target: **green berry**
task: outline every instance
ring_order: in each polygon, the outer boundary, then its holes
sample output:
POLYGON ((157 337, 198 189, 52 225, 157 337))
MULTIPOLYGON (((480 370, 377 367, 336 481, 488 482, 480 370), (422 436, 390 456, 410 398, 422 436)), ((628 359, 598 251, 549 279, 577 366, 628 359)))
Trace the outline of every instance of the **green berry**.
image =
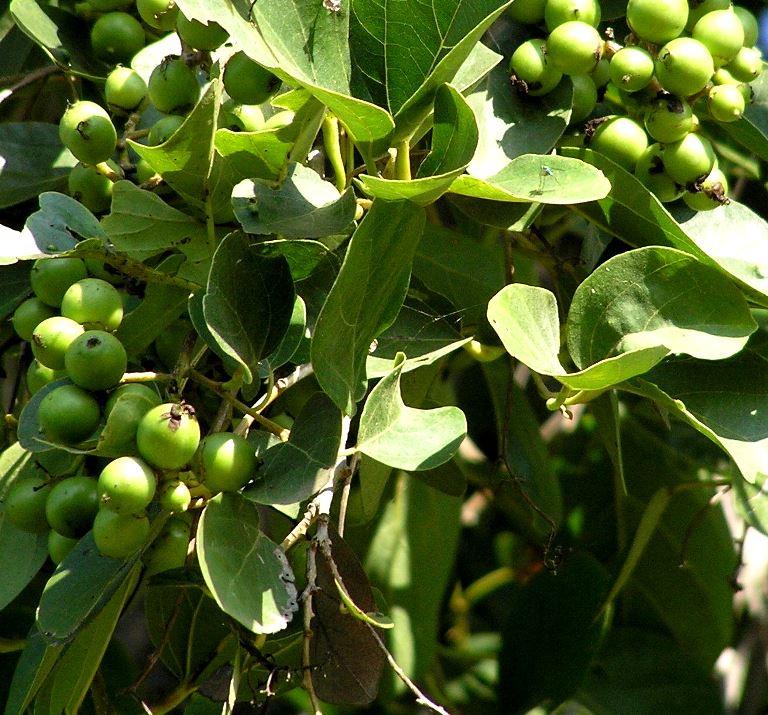
POLYGON ((546 27, 550 32, 556 27, 569 21, 582 21, 595 27, 599 24, 601 17, 601 9, 598 0, 547 0, 544 12, 544 16, 546 27))
POLYGON ((554 68, 549 61, 546 51, 546 40, 540 39, 531 39, 522 43, 513 53, 510 63, 510 71, 525 93, 534 96, 541 96, 549 93, 557 86, 562 78, 562 72, 554 68))
POLYGON ((658 143, 654 143, 647 148, 640 157, 635 168, 635 176, 664 204, 678 199, 683 194, 683 188, 672 179, 665 171, 662 154, 662 146, 658 143))
POLYGON ((628 0, 626 11, 626 17, 628 25, 636 36, 641 39, 656 44, 661 44, 679 36, 685 27, 688 18, 689 8, 687 0, 628 0))
POLYGON ((715 153, 710 141, 697 133, 690 133, 680 141, 667 145, 663 151, 663 160, 667 173, 678 183, 682 185, 692 184, 703 177, 707 177, 715 165, 715 153))
POLYGON ((620 89, 627 92, 636 92, 645 88, 650 82, 654 75, 655 67, 653 58, 647 50, 634 46, 627 46, 616 52, 610 60, 609 69, 611 81, 620 89))
POLYGON ((98 278, 85 278, 71 285, 63 296, 61 304, 61 314, 80 323, 87 329, 92 329, 96 328, 114 332, 119 326, 123 317, 123 308, 122 299, 117 289, 108 282, 98 278))
POLYGON ((662 47, 657 57, 656 64, 656 76, 663 87, 670 93, 683 97, 687 97, 696 94, 702 90, 710 80, 714 72, 714 65, 712 56, 706 46, 694 38, 680 37, 672 40, 662 47))
POLYGON ((694 25, 691 36, 706 46, 712 56, 715 68, 725 65, 734 59, 744 44, 744 32, 742 24, 738 16, 730 9, 725 10, 717 10, 706 14, 694 25))
POLYGON ((118 113, 127 114, 141 109, 147 98, 147 86, 143 78, 133 69, 121 66, 114 69, 107 77, 105 84, 105 97, 109 110, 118 113))
POLYGON ((707 108, 713 118, 720 122, 728 123, 740 119, 744 112, 746 104, 740 85, 732 84, 723 84, 711 87, 707 96, 707 108))
POLYGON ((247 56, 244 52, 240 51, 232 55, 227 62, 223 75, 224 88, 232 99, 239 104, 245 104, 256 105, 264 103, 277 93, 282 83, 280 79, 270 71, 247 56))
POLYGON ((37 298, 44 303, 59 310, 64 294, 73 283, 87 277, 88 273, 84 262, 78 258, 43 258, 35 261, 31 270, 30 277, 31 286, 37 298))
POLYGON ((678 141, 688 134, 693 128, 693 111, 688 102, 673 95, 663 95, 653 101, 645 116, 645 128, 649 135, 657 142, 668 143, 678 141))
POLYGON ((614 115, 603 120, 596 126, 589 140, 589 146, 620 165, 629 171, 633 171, 639 158, 648 146, 647 136, 643 128, 636 122, 628 117, 614 115))
POLYGON ((84 332, 83 326, 75 321, 63 316, 54 316, 41 321, 33 332, 31 343, 33 354, 41 364, 55 370, 62 370, 65 366, 65 354, 72 342, 84 332))
POLYGON ((598 31, 588 23, 577 21, 569 21, 557 26, 550 34, 547 40, 546 47, 549 61, 555 68, 568 75, 588 74, 594 70, 602 55, 604 43, 598 31))
POLYGON ((117 132, 106 110, 94 102, 83 100, 70 105, 64 113, 59 124, 59 135, 62 142, 78 160, 88 164, 96 164, 105 161, 111 157, 115 149, 117 141, 117 132))
POLYGON ((12 317, 12 324, 17 335, 23 340, 30 341, 34 330, 40 322, 55 315, 53 308, 36 297, 32 297, 22 302, 16 309, 12 317))

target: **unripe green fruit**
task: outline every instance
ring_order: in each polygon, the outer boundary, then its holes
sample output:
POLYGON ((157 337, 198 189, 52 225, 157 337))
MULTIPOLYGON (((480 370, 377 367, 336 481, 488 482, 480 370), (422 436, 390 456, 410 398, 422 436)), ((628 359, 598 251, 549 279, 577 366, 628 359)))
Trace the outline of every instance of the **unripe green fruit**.
POLYGON ((157 480, 154 472, 148 464, 140 459, 128 456, 124 456, 113 460, 106 465, 100 474, 98 480, 98 493, 103 507, 117 513, 132 514, 143 510, 152 500, 156 490, 157 480))
POLYGON ((693 191, 686 191, 682 197, 688 207, 697 211, 706 211, 714 209, 728 202, 727 196, 728 188, 728 183, 726 178, 722 171, 716 167, 710 173, 705 180, 695 187, 699 190, 693 191))
POLYGON ((182 516, 173 516, 168 520, 155 540, 144 555, 144 562, 146 566, 146 577, 171 569, 180 568, 185 565, 191 534, 190 524, 182 516))
POLYGON ((249 58, 244 52, 240 51, 232 55, 227 62, 223 75, 224 88, 232 99, 239 104, 249 104, 256 105, 264 103, 277 93, 283 81, 267 69, 249 58))
POLYGON ((271 116, 265 120, 264 129, 277 130, 287 127, 294 121, 295 113, 289 110, 283 110, 271 115, 271 116))
POLYGON ((4 501, 4 508, 5 514, 11 523, 22 531, 33 533, 43 533, 49 528, 45 515, 45 505, 51 489, 49 482, 41 476, 30 476, 17 479, 9 490, 4 501))
POLYGON ((46 503, 46 518, 52 530, 68 538, 77 538, 82 536, 90 530, 99 507, 99 501, 96 480, 92 477, 79 475, 63 479, 54 485, 51 490, 46 503))
POLYGON ((592 78, 588 75, 573 75, 570 77, 573 87, 573 96, 570 123, 584 121, 593 111, 597 103, 597 88, 592 78))
POLYGON ((754 14, 744 7, 734 5, 733 10, 741 22, 744 34, 744 40, 743 45, 746 47, 753 47, 757 42, 759 30, 759 24, 757 19, 754 14))
POLYGON ((107 77, 105 84, 105 97, 108 107, 112 112, 126 114, 140 110, 147 100, 147 86, 143 78, 133 69, 121 66, 114 69, 107 77))
POLYGON ((265 125, 265 121, 263 111, 259 105, 249 105, 237 104, 231 98, 227 98, 222 104, 219 114, 219 128, 227 128, 234 131, 243 131, 250 132, 262 130, 265 125))
POLYGON ((658 142, 667 143, 678 141, 688 134, 693 128, 693 111, 688 102, 673 95, 665 95, 654 100, 645 115, 645 128, 649 135, 658 142))
POLYGON ((65 292, 73 283, 87 277, 88 273, 84 262, 78 258, 43 258, 35 261, 30 274, 30 280, 32 288, 37 298, 49 306, 59 309, 65 292))
POLYGON ((71 538, 63 536, 56 531, 50 530, 48 537, 48 551, 51 561, 56 565, 62 562, 79 541, 77 538, 71 538))
POLYGON ((202 441, 195 459, 195 471, 203 483, 211 492, 228 491, 236 491, 243 487, 252 477, 256 467, 256 456, 253 448, 246 439, 235 434, 226 432, 208 434, 202 441))
POLYGON ((113 285, 99 278, 85 278, 71 285, 62 298, 61 307, 61 314, 78 322, 88 329, 97 328, 109 331, 117 330, 122 320, 123 314, 122 300, 118 291, 113 285))
POLYGON ((697 180, 708 175, 713 169, 715 162, 715 153, 710 141, 696 133, 690 133, 680 141, 667 145, 663 152, 663 160, 667 172, 678 184, 687 185, 693 183, 697 180))
MULTIPOLYGON (((93 213, 103 213, 110 209, 114 182, 92 165, 77 163, 70 171, 68 178, 68 193, 75 199, 81 203, 93 213)), ((111 159, 107 162, 118 175, 122 175, 122 171, 111 159)))
POLYGON ((99 405, 93 397, 86 391, 74 385, 64 385, 54 389, 41 400, 37 415, 40 429, 46 438, 52 441, 67 444, 76 444, 91 436, 98 426, 101 416, 99 405))
POLYGON ((544 19, 544 13, 547 0, 515 0, 508 10, 508 15, 513 21, 530 24, 537 24, 544 19))
POLYGON ((158 501, 161 508, 170 512, 182 512, 187 510, 191 502, 191 495, 188 487, 184 482, 177 480, 168 480, 161 485, 158 501))
POLYGON ((601 57, 604 43, 598 31, 588 23, 577 21, 568 21, 554 28, 547 39, 546 48, 549 61, 555 68, 568 75, 588 74, 593 71, 601 57))
POLYGON ((156 146, 165 142, 173 135, 184 122, 186 118, 180 115, 172 114, 161 118, 151 127, 147 139, 148 146, 156 146))
POLYGON ((748 83, 757 79, 763 71, 763 61, 759 49, 752 47, 742 47, 739 51, 736 56, 726 67, 729 73, 738 81, 748 83))
POLYGON ((62 370, 65 366, 65 354, 72 342, 84 332, 84 327, 77 322, 63 316, 54 316, 41 322, 34 330, 31 343, 33 354, 40 363, 54 370, 62 370))
POLYGON ((556 27, 569 21, 580 21, 597 27, 601 18, 601 9, 598 0, 547 0, 544 12, 544 16, 546 27, 550 32, 556 27))
POLYGON ((744 112, 746 104, 744 96, 739 85, 733 84, 723 84, 711 87, 707 96, 707 107, 712 117, 718 121, 726 123, 735 121, 741 118, 744 112))
POLYGON ((627 92, 636 92, 645 88, 651 82, 655 69, 653 57, 645 49, 634 46, 629 46, 621 49, 613 55, 609 63, 610 80, 619 88, 627 92))
POLYGON ((110 12, 98 18, 92 27, 90 35, 92 49, 96 57, 112 64, 130 62, 133 56, 145 46, 145 35, 144 30, 140 22, 130 14, 123 12, 110 12))
POLYGON ((658 143, 654 143, 648 147, 638 160, 635 170, 635 176, 664 204, 678 199, 683 194, 683 187, 679 185, 666 173, 662 157, 662 146, 658 143))
POLYGON ((151 73, 148 84, 148 92, 150 100, 159 111, 165 113, 183 113, 194 105, 199 98, 200 90, 194 71, 180 58, 173 58, 162 61, 151 73))
POLYGON ((683 97, 687 97, 699 93, 707 84, 715 71, 712 56, 706 46, 696 39, 685 37, 679 37, 669 42, 660 49, 656 62, 656 77, 667 92, 683 97))
POLYGON ((731 5, 731 0, 693 0, 690 4, 688 19, 685 28, 689 33, 701 17, 713 11, 728 9, 731 5))
POLYGON ((119 514, 108 509, 101 508, 94 519, 93 534, 96 545, 100 553, 104 556, 120 559, 126 558, 142 547, 150 534, 150 523, 146 514, 119 514))
POLYGON ((168 32, 175 28, 177 18, 179 11, 174 0, 136 0, 136 8, 143 21, 152 28, 168 32))
POLYGON ((108 12, 116 10, 121 10, 133 5, 133 0, 88 0, 88 3, 93 10, 97 12, 108 12))
POLYGON ((46 385, 58 379, 66 377, 66 372, 63 370, 55 370, 43 365, 35 358, 31 362, 26 371, 26 380, 27 388, 32 396, 46 385))
POLYGON ((629 0, 626 11, 626 17, 628 25, 636 36, 641 39, 656 44, 661 44, 678 37, 685 27, 688 17, 689 9, 687 0, 629 0))
POLYGON ((97 164, 110 158, 116 148, 117 136, 116 130, 107 112, 99 105, 93 102, 82 100, 70 105, 64 113, 59 124, 59 136, 62 142, 78 160, 90 164, 97 164))
POLYGON ((197 50, 208 51, 216 49, 223 44, 227 40, 229 36, 228 32, 217 23, 213 21, 207 24, 201 22, 193 19, 189 21, 180 11, 177 16, 176 25, 176 31, 182 41, 188 46, 197 50))
POLYGON ((16 309, 12 317, 12 324, 17 335, 23 340, 30 341, 34 330, 40 322, 55 315, 53 308, 42 301, 37 297, 32 297, 22 302, 16 309))
POLYGON ((639 158, 646 149, 648 145, 647 135, 642 127, 629 117, 619 116, 612 116, 601 122, 595 129, 589 141, 591 147, 620 165, 628 171, 633 171, 639 158))
POLYGON ((546 40, 540 39, 530 39, 520 44, 513 54, 510 63, 510 71, 519 81, 525 83, 526 93, 532 96, 542 96, 552 91, 559 83, 562 78, 562 72, 554 68, 548 60, 546 50, 546 40))
POLYGON ((65 356, 65 368, 70 379, 78 386, 88 390, 103 390, 111 388, 119 383, 127 369, 127 357, 125 349, 119 339, 110 333, 100 330, 88 330, 73 341, 67 350, 65 356))
POLYGON ((151 464, 161 469, 178 470, 187 465, 195 454, 200 441, 200 429, 193 410, 188 406, 175 403, 165 403, 154 408, 145 414, 138 426, 136 437, 137 447, 140 455, 151 464))
POLYGON ((692 37, 701 42, 707 47, 713 59, 715 68, 725 65, 734 59, 744 43, 744 32, 742 24, 738 17, 731 9, 714 11, 706 14, 694 25, 692 32, 692 37))
POLYGON ((136 436, 138 425, 144 415, 153 407, 161 403, 159 395, 147 385, 130 383, 120 386, 111 393, 104 410, 107 421, 103 434, 115 451, 112 453, 133 454, 137 453, 136 436))
POLYGON ((594 70, 589 74, 598 89, 604 88, 609 82, 611 78, 610 73, 610 62, 607 57, 603 56, 598 62, 594 70))

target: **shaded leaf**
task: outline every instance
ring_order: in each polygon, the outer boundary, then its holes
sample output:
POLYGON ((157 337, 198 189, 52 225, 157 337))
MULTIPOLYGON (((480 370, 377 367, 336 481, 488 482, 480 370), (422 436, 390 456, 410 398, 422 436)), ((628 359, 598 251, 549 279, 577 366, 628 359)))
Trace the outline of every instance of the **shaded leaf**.
POLYGON ((404 180, 388 179, 367 175, 360 175, 355 181, 365 193, 372 197, 392 202, 406 200, 423 207, 433 203, 449 190, 456 178, 462 175, 464 169, 457 169, 451 172, 437 176, 404 180))
POLYGON ((365 362, 372 341, 395 320, 404 300, 410 277, 412 260, 425 220, 423 210, 407 202, 388 203, 376 200, 351 239, 339 274, 317 320, 312 345, 312 361, 319 384, 345 414, 354 415, 357 402, 365 392, 365 362))
POLYGON ((466 419, 461 410, 453 406, 447 406, 426 410, 411 408, 404 404, 400 391, 400 381, 405 355, 401 353, 395 359, 393 370, 375 386, 367 398, 361 415, 357 447, 359 451, 385 464, 405 470, 421 470, 432 469, 449 460, 457 451, 466 434, 467 428, 466 419))
POLYGON ((237 132, 226 129, 218 129, 215 135, 214 144, 217 152, 235 167, 238 173, 246 177, 276 180, 285 164, 295 140, 294 132, 284 129, 268 129, 252 132, 237 132))
POLYGON ((332 249, 338 244, 342 243, 346 236, 329 237, 325 236, 322 241, 294 239, 289 240, 281 239, 258 241, 252 245, 252 249, 256 254, 267 257, 284 256, 288 263, 294 281, 300 281, 306 279, 324 259, 328 257, 332 249))
POLYGON ((9 318, 21 302, 31 294, 30 279, 30 264, 20 262, 3 267, 3 281, 0 285, 0 319, 9 318))
POLYGON ((236 493, 222 493, 208 502, 200 520, 197 533, 197 546, 200 565, 206 584, 221 609, 255 633, 274 633, 286 627, 298 609, 297 596, 293 573, 283 551, 260 531, 258 509, 255 504, 236 493))
POLYGON ((64 645, 52 645, 47 642, 34 624, 28 635, 26 645, 21 654, 14 671, 4 711, 5 715, 21 715, 26 712, 29 705, 45 682, 62 653, 64 649, 64 645))
POLYGON ((269 356, 268 360, 271 371, 289 362, 298 349, 301 344, 306 338, 306 306, 301 296, 297 295, 295 297, 293 309, 287 330, 280 343, 269 356))

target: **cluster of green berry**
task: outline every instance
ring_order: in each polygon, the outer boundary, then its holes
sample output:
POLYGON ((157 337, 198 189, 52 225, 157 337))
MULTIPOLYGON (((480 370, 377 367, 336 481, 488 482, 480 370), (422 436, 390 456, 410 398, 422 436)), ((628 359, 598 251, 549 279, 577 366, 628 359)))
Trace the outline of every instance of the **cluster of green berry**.
POLYGON ((687 0, 628 0, 624 27, 621 19, 600 33, 601 7, 598 0, 516 0, 508 12, 515 21, 536 27, 536 36, 519 44, 509 63, 513 82, 524 94, 536 97, 550 93, 567 74, 573 86, 572 125, 587 121, 581 141, 631 172, 664 203, 682 198, 693 210, 708 210, 727 202, 728 179, 718 165, 714 148, 702 129, 702 122, 728 123, 740 119, 753 94, 750 85, 762 72, 763 59, 757 46, 758 22, 751 12, 726 0, 687 0), (545 39, 537 29, 543 25, 549 33, 545 39), (614 38, 625 36, 623 46, 614 38))
POLYGON ((246 438, 232 432, 212 432, 203 438, 194 408, 183 402, 164 401, 151 383, 131 382, 126 351, 115 333, 122 321, 124 295, 114 285, 121 277, 106 272, 101 264, 68 256, 36 260, 31 272, 33 295, 18 305, 11 322, 20 338, 29 342, 34 357, 25 375, 29 394, 41 393, 24 408, 36 422, 39 439, 58 449, 84 453, 72 469, 52 477, 39 462, 35 474, 17 479, 6 494, 5 509, 9 519, 20 529, 37 533, 49 531, 49 554, 58 564, 82 537, 92 529, 97 548, 105 557, 125 558, 144 546, 149 536, 152 514, 172 513, 144 556, 151 573, 184 565, 193 523, 187 513, 195 498, 200 504, 220 491, 237 491, 253 478, 256 467, 255 452, 246 438), (110 423, 110 448, 102 456, 98 436, 110 423))
POLYGON ((69 176, 69 193, 96 214, 109 210, 113 181, 124 178, 134 179, 137 183, 158 182, 160 178, 148 163, 125 147, 124 137, 143 137, 150 147, 163 143, 179 128, 200 97, 201 85, 210 79, 214 51, 219 66, 223 66, 222 78, 226 94, 220 113, 220 125, 239 131, 255 131, 286 123, 285 115, 265 118, 261 106, 277 93, 281 85, 279 78, 241 52, 233 52, 225 46, 228 33, 214 21, 208 24, 185 18, 173 0, 90 0, 76 5, 77 11, 92 21, 90 36, 93 55, 114 68, 107 74, 102 93, 103 102, 83 100, 71 104, 64 113, 59 124, 61 141, 79 161, 69 176), (167 56, 145 77, 130 66, 131 61, 146 46, 147 40, 157 40, 174 32, 180 41, 181 53, 167 56))

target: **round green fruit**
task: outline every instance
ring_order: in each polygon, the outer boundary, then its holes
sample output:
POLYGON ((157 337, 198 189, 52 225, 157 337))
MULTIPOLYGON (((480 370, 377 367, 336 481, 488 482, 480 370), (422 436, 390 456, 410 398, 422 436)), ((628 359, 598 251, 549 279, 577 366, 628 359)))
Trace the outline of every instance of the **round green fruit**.
POLYGON ((31 341, 34 330, 40 322, 55 315, 53 308, 36 297, 32 297, 22 302, 16 309, 12 317, 12 321, 13 327, 16 333, 22 340, 31 341))
POLYGON ((698 211, 705 211, 712 210, 727 203, 728 182, 726 177, 720 169, 715 167, 706 178, 695 186, 693 191, 689 190, 684 193, 683 199, 687 206, 692 209, 698 211))
POLYGON ((256 466, 256 456, 253 448, 244 437, 228 432, 218 432, 206 436, 202 441, 195 459, 195 471, 204 485, 212 492, 227 491, 236 491, 243 487, 253 476, 256 466))
POLYGON ((149 26, 155 29, 167 32, 175 28, 176 23, 179 11, 174 0, 136 0, 136 8, 143 21, 149 26))
POLYGON ((151 409, 139 422, 136 438, 139 454, 153 466, 167 470, 177 470, 187 465, 195 454, 200 441, 200 429, 193 410, 189 405, 176 403, 165 403, 151 409))
POLYGON ((747 83, 754 81, 759 77, 763 70, 763 63, 762 56, 759 49, 752 47, 742 47, 739 51, 736 56, 726 67, 728 71, 737 81, 747 83))
POLYGON ((746 8, 741 6, 734 5, 733 10, 741 22, 744 35, 743 45, 746 47, 753 47, 757 42, 759 30, 759 23, 755 15, 746 8))
POLYGON ((47 439, 66 444, 76 444, 81 442, 92 434, 99 425, 101 414, 98 403, 88 392, 75 385, 61 385, 44 396, 38 407, 37 419, 40 430, 47 439))
POLYGON ((711 87, 707 95, 707 107, 709 112, 714 119, 720 122, 727 123, 740 119, 744 112, 746 105, 745 98, 740 86, 736 84, 723 84, 711 87))
POLYGON ((708 176, 714 167, 715 161, 715 153, 710 141, 697 133, 690 133, 680 141, 666 145, 663 151, 663 160, 667 173, 678 183, 685 186, 691 184, 704 177, 708 176))
POLYGON ((529 39, 519 45, 513 54, 510 61, 510 70, 519 86, 521 86, 525 93, 534 96, 542 96, 552 91, 559 83, 562 78, 562 72, 554 68, 548 60, 546 49, 546 39, 529 39))
POLYGON ((590 75, 573 75, 570 77, 573 88, 573 95, 570 122, 580 122, 586 119, 593 111, 597 103, 597 88, 590 75))
POLYGON ((657 142, 668 143, 680 140, 692 130, 694 122, 692 108, 688 102, 674 95, 662 95, 653 101, 645 115, 645 128, 649 135, 657 142))
POLYGON ((86 328, 97 328, 109 331, 115 331, 119 326, 123 317, 123 306, 120 294, 113 285, 99 278, 85 278, 71 285, 63 296, 61 304, 61 314, 80 323, 86 328))
POLYGON ((157 537, 144 555, 143 559, 146 566, 146 575, 148 576, 168 570, 183 567, 186 562, 191 534, 191 527, 187 520, 181 517, 174 516, 168 520, 157 537))
POLYGON ((184 122, 186 118, 180 115, 172 114, 161 118, 150 128, 147 138, 147 143, 151 146, 157 146, 167 141, 178 129, 184 122))
POLYGON ((547 0, 544 12, 544 16, 546 27, 550 32, 556 27, 569 21, 582 21, 595 27, 599 24, 601 17, 601 10, 600 3, 596 0, 547 0))
POLYGON ((196 103, 199 97, 200 89, 194 70, 187 65, 182 59, 175 57, 163 61, 153 69, 148 82, 148 94, 151 102, 159 111, 167 114, 184 113, 196 103))
MULTIPOLYGON (((77 163, 70 171, 68 178, 68 194, 81 203, 93 213, 104 213, 110 209, 114 182, 92 165, 77 163)), ((119 175, 123 174, 118 166, 110 159, 107 164, 119 175)))
POLYGON ((108 108, 114 113, 125 114, 141 110, 147 99, 147 87, 146 83, 139 73, 128 67, 119 66, 115 68, 107 77, 104 90, 108 108))
POLYGON ((105 14, 98 18, 91 29, 90 37, 92 50, 96 57, 112 64, 127 63, 145 46, 145 34, 141 23, 128 13, 118 11, 105 14))
POLYGON ((609 67, 611 81, 621 90, 632 93, 642 90, 650 83, 655 71, 654 59, 648 51, 642 48, 634 46, 628 46, 621 49, 612 56, 609 67))
POLYGON ((66 377, 66 372, 63 370, 54 370, 41 364, 38 360, 34 359, 31 362, 26 371, 26 380, 27 388, 32 396, 46 385, 58 379, 66 377))
POLYGON ((676 183, 665 171, 662 154, 662 146, 658 143, 654 143, 647 148, 640 157, 635 168, 635 176, 664 204, 678 199, 683 194, 683 187, 676 183))
POLYGON ((598 31, 588 23, 579 21, 568 21, 554 28, 547 39, 546 48, 549 61, 555 68, 568 75, 574 75, 587 74, 594 70, 602 55, 604 43, 598 31))
POLYGON ((696 94, 702 90, 710 80, 714 72, 714 65, 712 56, 706 46, 694 38, 680 37, 669 42, 661 48, 656 60, 656 77, 667 92, 683 97, 687 97, 696 94))
POLYGON ((52 562, 57 565, 62 562, 73 549, 78 542, 78 538, 70 538, 62 535, 56 531, 50 530, 48 537, 48 550, 49 556, 52 562))
POLYGON ((72 539, 81 537, 90 530, 99 507, 99 500, 96 480, 92 477, 79 475, 63 479, 53 486, 46 502, 46 518, 51 528, 61 535, 72 539))
POLYGON ((30 282, 36 297, 44 303, 59 310, 64 295, 68 288, 77 281, 87 277, 88 273, 84 262, 78 258, 59 258, 38 259, 34 263, 30 275, 30 282))
POLYGON ((147 463, 140 459, 128 456, 124 456, 113 460, 106 465, 99 476, 97 485, 99 497, 104 508, 120 514, 132 514, 142 511, 153 499, 157 485, 155 473, 147 463))
POLYGON ((264 103, 277 93, 280 88, 282 81, 270 71, 249 58, 244 52, 240 51, 232 55, 227 62, 223 75, 224 88, 232 99, 238 104, 257 105, 264 103))
POLYGON ((97 164, 110 158, 115 150, 117 139, 116 130, 106 110, 94 102, 83 100, 70 105, 65 111, 59 123, 59 135, 62 142, 78 160, 88 164, 97 164))
POLYGON ((183 481, 173 479, 165 482, 161 485, 158 500, 160 507, 165 510, 171 512, 182 512, 187 510, 191 502, 191 496, 189 488, 183 481))
POLYGON ((488 345, 474 339, 468 343, 464 344, 463 348, 479 362, 490 362, 496 360, 507 352, 503 347, 496 345, 488 345))
POLYGON ((250 132, 262 130, 265 125, 265 121, 263 111, 259 105, 249 105, 237 104, 230 97, 223 102, 219 115, 219 127, 229 129, 233 131, 243 131, 250 132))
POLYGON ((548 0, 516 0, 509 8, 507 12, 510 19, 514 21, 529 24, 539 24, 544 18, 545 7, 548 0))
POLYGON ((176 23, 176 31, 183 43, 194 49, 204 51, 211 51, 221 46, 228 39, 229 35, 227 31, 217 23, 212 21, 206 24, 194 19, 189 20, 179 11, 176 23))
POLYGON ((94 539, 98 550, 104 556, 120 559, 124 559, 131 555, 144 545, 150 533, 150 523, 148 517, 144 514, 119 514, 108 509, 100 509, 94 519, 93 530, 94 539))
POLYGON ((648 140, 645 130, 636 122, 628 117, 615 115, 607 118, 599 123, 594 130, 589 141, 591 148, 606 156, 629 171, 633 171, 639 158, 648 147, 648 140))
POLYGON ((54 370, 61 370, 65 368, 65 354, 72 342, 84 332, 83 326, 77 322, 63 316, 54 316, 44 320, 36 326, 33 332, 31 344, 33 354, 40 363, 54 370))
POLYGON ((731 5, 731 0, 691 0, 688 17, 685 28, 689 33, 698 21, 705 15, 713 11, 728 9, 731 5))
POLYGON ((744 44, 744 31, 741 21, 734 11, 730 8, 725 10, 717 10, 706 14, 693 26, 692 37, 706 46, 712 56, 715 68, 725 65, 734 59, 744 44))
POLYGON ((656 44, 661 44, 678 37, 686 26, 689 12, 688 0, 629 0, 626 9, 626 19, 630 28, 638 38, 656 44))
POLYGON ((4 500, 4 506, 5 514, 11 523, 22 531, 34 533, 43 533, 49 528, 45 515, 45 507, 48 496, 51 490, 50 483, 41 476, 30 476, 17 479, 10 488, 4 500))
POLYGON ((74 384, 88 390, 105 390, 117 386, 127 369, 127 354, 120 340, 110 333, 100 330, 88 330, 74 340, 65 353, 65 367, 67 374, 74 384))

